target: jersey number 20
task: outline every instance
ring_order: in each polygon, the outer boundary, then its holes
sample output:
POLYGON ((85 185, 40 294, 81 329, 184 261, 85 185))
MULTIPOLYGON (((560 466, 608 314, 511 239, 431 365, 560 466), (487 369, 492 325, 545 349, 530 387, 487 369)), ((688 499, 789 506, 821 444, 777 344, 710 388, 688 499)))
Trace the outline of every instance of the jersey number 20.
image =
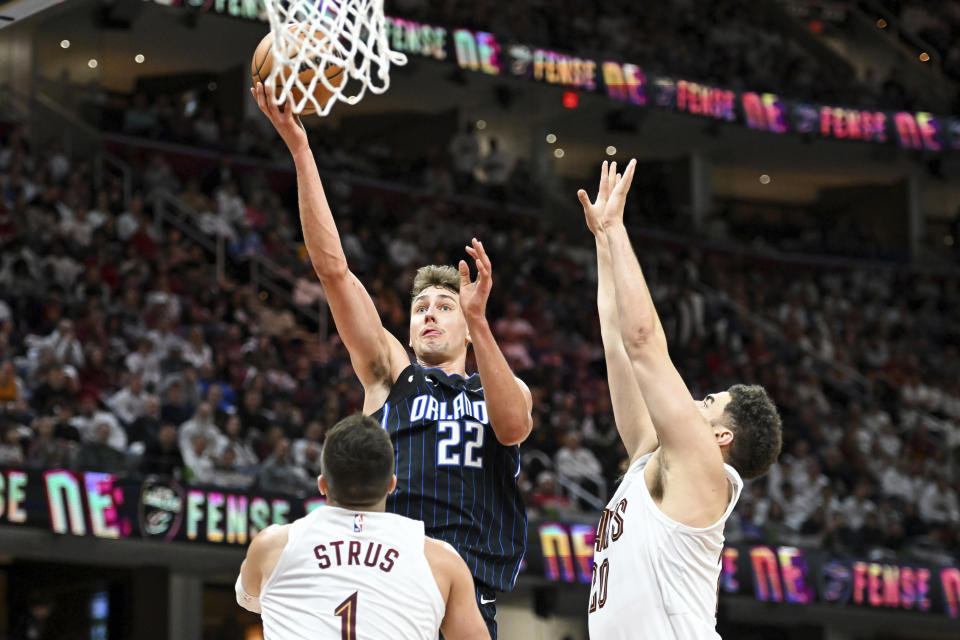
POLYGON ((484 428, 481 423, 473 421, 463 421, 462 427, 460 421, 444 420, 438 422, 437 428, 440 439, 438 443, 437 462, 438 466, 461 465, 461 455, 459 446, 463 441, 462 466, 472 468, 482 468, 483 460, 481 453, 484 441, 484 428))

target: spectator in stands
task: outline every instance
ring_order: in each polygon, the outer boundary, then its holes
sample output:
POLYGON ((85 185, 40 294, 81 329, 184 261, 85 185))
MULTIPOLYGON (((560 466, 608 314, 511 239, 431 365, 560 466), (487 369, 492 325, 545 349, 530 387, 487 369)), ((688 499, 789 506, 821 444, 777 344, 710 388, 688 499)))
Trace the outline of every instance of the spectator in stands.
POLYGON ((178 441, 185 460, 189 463, 189 451, 194 450, 195 435, 203 435, 205 439, 205 444, 212 456, 220 449, 222 434, 213 420, 212 408, 208 403, 204 402, 199 404, 192 418, 179 426, 178 433, 178 441))
POLYGON ((195 176, 189 178, 186 183, 186 188, 178 195, 178 199, 184 204, 192 209, 199 214, 212 211, 214 207, 213 203, 210 199, 201 189, 201 181, 195 176))
POLYGON ((9 360, 5 360, 0 363, 0 411, 5 406, 11 406, 15 404, 23 398, 23 383, 16 375, 15 369, 13 363, 9 360))
POLYGON ((177 431, 175 426, 171 424, 165 424, 158 430, 156 439, 148 444, 142 456, 140 464, 140 472, 145 475, 158 475, 177 478, 181 475, 184 464, 183 458, 177 440, 177 431))
POLYGON ((110 441, 112 437, 112 425, 104 420, 98 419, 93 421, 90 437, 81 445, 76 465, 79 470, 104 472, 116 474, 124 470, 125 462, 125 457, 122 451, 110 445, 110 441))
POLYGON ((305 427, 303 438, 297 439, 292 445, 292 456, 296 464, 304 469, 312 476, 317 476, 322 473, 321 464, 321 458, 323 446, 324 432, 323 425, 317 421, 312 421, 305 427))
POLYGON ((161 382, 160 359, 159 354, 154 347, 154 342, 148 337, 144 336, 138 340, 137 350, 126 356, 125 361, 127 370, 132 374, 139 377, 144 385, 155 388, 161 382))
POLYGON ((146 394, 143 399, 143 404, 141 413, 128 427, 128 439, 130 443, 141 443, 141 447, 153 442, 156 438, 160 428, 161 424, 160 402, 157 396, 150 394, 146 394))
POLYGON ((937 473, 935 480, 929 482, 920 495, 918 503, 920 518, 928 523, 937 524, 960 524, 960 505, 956 491, 950 487, 944 473, 937 473))
POLYGON ((81 344, 74 334, 74 325, 71 320, 63 319, 58 324, 54 331, 36 343, 38 350, 50 349, 55 360, 63 364, 69 365, 78 369, 82 369, 85 362, 84 352, 81 344))
POLYGON ((316 491, 315 479, 311 479, 303 469, 293 464, 289 457, 290 444, 288 439, 281 437, 276 441, 271 454, 264 462, 257 479, 259 490, 299 495, 316 491))
POLYGON ((501 349, 511 365, 512 369, 519 372, 531 368, 534 364, 527 347, 535 333, 533 326, 524 318, 520 316, 520 307, 518 303, 512 302, 507 305, 506 315, 495 323, 494 327, 501 349))
POLYGON ((50 469, 65 468, 71 465, 72 452, 67 440, 57 438, 55 432, 55 423, 53 418, 48 416, 35 418, 32 426, 33 434, 25 462, 28 467, 39 469, 50 469))
POLYGON ((144 203, 142 195, 138 193, 132 196, 130 200, 128 209, 121 214, 116 220, 116 231, 118 238, 122 241, 128 241, 137 231, 141 225, 144 214, 144 203))
POLYGON ((557 518, 571 515, 577 511, 573 503, 565 496, 557 492, 555 478, 551 472, 543 471, 538 475, 536 487, 530 496, 532 505, 542 517, 557 518))
POLYGON ((140 376, 134 375, 129 378, 128 384, 106 399, 104 403, 124 424, 129 426, 143 414, 146 400, 149 395, 144 389, 140 376))
MULTIPOLYGON (((81 383, 80 391, 89 391, 99 395, 113 388, 115 379, 114 369, 108 365, 105 354, 104 349, 95 345, 87 347, 84 368, 80 371, 77 380, 81 383)), ((144 380, 142 374, 140 380, 144 380)))
MULTIPOLYGON (((185 481, 196 484, 206 484, 211 482, 215 463, 215 454, 203 432, 194 432, 190 438, 185 449, 181 444, 181 452, 184 464, 185 481)), ((178 438, 182 441, 182 437, 178 434, 178 438)))
POLYGON ((255 467, 259 464, 259 459, 250 444, 242 435, 242 427, 240 419, 237 415, 230 415, 226 420, 223 431, 222 446, 224 449, 229 448, 234 452, 236 466, 247 469, 255 467))
POLYGON ((199 370, 205 366, 212 365, 212 351, 209 345, 205 344, 202 327, 198 326, 194 326, 190 330, 187 343, 184 348, 183 353, 183 359, 197 370, 199 370))
POLYGON ((109 438, 106 444, 118 451, 125 451, 127 443, 127 434, 113 414, 107 411, 100 410, 97 406, 98 401, 95 395, 88 393, 81 396, 76 415, 69 419, 69 423, 72 427, 76 428, 80 436, 81 440, 85 442, 99 438, 98 427, 107 425, 109 438))
POLYGON ((869 481, 861 480, 856 486, 854 494, 846 498, 842 504, 842 510, 850 527, 856 531, 861 529, 868 513, 872 513, 876 511, 876 505, 870 500, 871 488, 869 481))
POLYGON ((260 307, 258 324, 265 337, 290 336, 296 329, 296 319, 291 311, 279 296, 272 295, 269 304, 265 304, 260 307))
POLYGON ((18 466, 24 463, 24 435, 19 425, 13 422, 0 419, 0 464, 18 466))
MULTIPOLYGON (((581 435, 576 431, 571 430, 566 434, 564 445, 556 452, 554 468, 557 474, 578 485, 590 495, 599 497, 603 488, 602 470, 600 464, 593 452, 581 446, 581 435)), ((585 503, 581 501, 581 508, 590 509, 585 503)))
POLYGON ((238 413, 242 427, 248 433, 252 430, 258 433, 262 433, 266 432, 270 424, 269 420, 265 414, 262 404, 262 395, 260 391, 255 389, 248 389, 243 395, 242 401, 238 413))
POLYGON ((180 182, 163 154, 156 153, 151 158, 148 165, 144 170, 143 175, 143 181, 146 192, 149 194, 155 190, 165 190, 172 193, 178 193, 180 182))
POLYGON ((249 488, 255 480, 255 476, 244 472, 237 467, 237 457, 236 453, 232 447, 226 446, 222 451, 216 460, 209 479, 210 483, 222 487, 241 490, 249 488))

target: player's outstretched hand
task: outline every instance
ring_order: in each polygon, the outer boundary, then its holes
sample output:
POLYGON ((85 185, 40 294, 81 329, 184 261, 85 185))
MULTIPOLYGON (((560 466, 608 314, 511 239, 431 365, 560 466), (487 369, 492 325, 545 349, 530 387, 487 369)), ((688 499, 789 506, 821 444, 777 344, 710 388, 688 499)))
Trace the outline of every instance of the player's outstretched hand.
POLYGON ((605 160, 601 166, 601 173, 597 198, 592 204, 585 189, 581 189, 576 193, 583 207, 587 225, 590 231, 595 235, 602 230, 602 214, 615 182, 610 181, 616 176, 615 168, 617 163, 613 162, 612 169, 605 160))
POLYGON ((616 172, 616 163, 612 163, 609 173, 608 180, 611 186, 609 195, 602 213, 602 223, 604 228, 623 223, 623 219, 626 197, 631 185, 636 166, 636 160, 632 158, 622 176, 616 172))
POLYGON ((492 285, 492 270, 489 258, 479 240, 472 238, 472 246, 465 246, 466 251, 475 261, 477 272, 477 279, 471 283, 470 268, 465 260, 459 261, 460 285, 460 302, 462 311, 467 319, 476 318, 482 318, 485 314, 485 309, 492 285))
POLYGON ((301 150, 309 145, 307 134, 298 116, 292 112, 289 103, 281 105, 277 103, 275 85, 273 79, 268 79, 267 85, 258 82, 251 92, 261 110, 268 118, 280 135, 292 154, 301 150))

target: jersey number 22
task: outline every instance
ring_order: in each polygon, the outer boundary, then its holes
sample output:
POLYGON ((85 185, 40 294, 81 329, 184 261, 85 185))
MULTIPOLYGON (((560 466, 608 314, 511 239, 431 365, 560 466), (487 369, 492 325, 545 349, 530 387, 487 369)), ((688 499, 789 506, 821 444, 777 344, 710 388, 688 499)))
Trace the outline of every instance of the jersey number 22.
POLYGON ((484 441, 484 427, 481 423, 473 421, 463 421, 462 426, 460 421, 446 420, 438 421, 437 431, 440 438, 438 443, 437 460, 437 466, 461 465, 460 445, 463 441, 462 466, 477 469, 482 468, 483 460, 481 453, 484 441))

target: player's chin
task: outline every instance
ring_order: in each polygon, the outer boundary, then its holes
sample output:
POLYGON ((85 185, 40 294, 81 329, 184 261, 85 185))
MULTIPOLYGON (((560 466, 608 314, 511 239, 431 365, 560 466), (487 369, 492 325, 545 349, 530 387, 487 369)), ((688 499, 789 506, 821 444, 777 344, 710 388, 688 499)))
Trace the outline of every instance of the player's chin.
POLYGON ((414 350, 419 359, 427 362, 436 361, 442 361, 447 354, 446 344, 435 340, 426 340, 419 343, 418 348, 414 350))

